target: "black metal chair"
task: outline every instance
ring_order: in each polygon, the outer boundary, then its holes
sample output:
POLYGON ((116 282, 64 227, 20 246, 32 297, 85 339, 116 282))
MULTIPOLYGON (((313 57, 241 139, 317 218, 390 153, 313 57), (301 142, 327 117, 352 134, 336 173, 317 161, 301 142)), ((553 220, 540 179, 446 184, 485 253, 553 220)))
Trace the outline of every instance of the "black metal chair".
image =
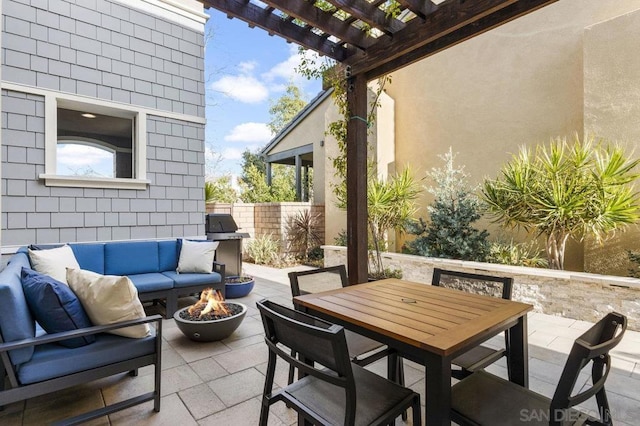
MULTIPOLYGON (((404 386, 404 375, 402 359, 386 346, 379 342, 348 330, 345 331, 348 349, 352 362, 362 366, 366 366, 386 356, 389 356, 388 370, 389 378, 404 386), (395 363, 395 369, 392 370, 392 363, 395 363)), ((348 286, 348 280, 345 265, 328 267, 305 271, 293 272, 288 273, 293 298, 300 295, 338 289, 348 286)), ((293 383, 295 369, 292 364, 289 371, 289 384, 293 383)), ((301 306, 294 306, 297 310, 306 311, 301 306)))
POLYGON ((413 425, 421 425, 420 394, 390 381, 351 362, 348 351, 344 328, 295 310, 265 300, 257 302, 265 330, 265 340, 269 349, 269 355, 259 425, 267 425, 270 406, 280 400, 298 412, 298 424, 333 425, 380 425, 390 424, 411 406, 413 415, 413 425), (297 369, 305 376, 281 389, 273 391, 274 377, 278 356, 297 369), (296 351, 299 356, 291 356, 289 349, 296 351))
POLYGON ((609 425, 613 424, 604 386, 611 367, 609 351, 620 342, 627 327, 627 320, 625 316, 614 312, 607 315, 582 335, 576 339, 567 359, 552 400, 518 385, 482 371, 477 372, 459 382, 452 387, 452 419, 457 423, 463 425, 491 425, 495 426, 521 424, 558 426, 570 424, 609 425), (589 399, 595 395, 600 418, 596 419, 572 407, 589 399), (582 369, 591 363, 591 387, 581 391, 583 380, 578 383, 578 393, 572 395, 582 369))
MULTIPOLYGON (((480 294, 484 294, 509 300, 512 296, 513 279, 508 277, 501 277, 446 270, 435 268, 432 279, 432 285, 447 287, 480 294)), ((473 372, 483 369, 506 355, 509 350, 509 341, 508 334, 505 330, 505 347, 497 349, 481 345, 477 346, 454 359, 452 364, 461 368, 452 370, 452 377, 459 379, 469 376, 473 372)), ((508 373, 510 378, 511 367, 507 365, 508 373)))

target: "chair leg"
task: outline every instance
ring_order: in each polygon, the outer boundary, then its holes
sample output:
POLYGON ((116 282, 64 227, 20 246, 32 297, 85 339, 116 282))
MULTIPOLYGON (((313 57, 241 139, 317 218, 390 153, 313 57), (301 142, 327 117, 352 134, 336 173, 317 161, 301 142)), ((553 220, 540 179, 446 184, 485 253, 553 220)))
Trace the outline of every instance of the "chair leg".
MULTIPOLYGON (((289 368, 288 379, 288 383, 289 385, 293 383, 294 379, 295 371, 295 369, 293 365, 290 365, 289 368)), ((298 356, 297 355, 296 352, 292 350, 291 352, 291 356, 294 357, 298 356)))
POLYGON ((419 397, 415 397, 412 406, 412 410, 413 426, 421 426, 422 417, 421 414, 421 410, 420 401, 419 397))

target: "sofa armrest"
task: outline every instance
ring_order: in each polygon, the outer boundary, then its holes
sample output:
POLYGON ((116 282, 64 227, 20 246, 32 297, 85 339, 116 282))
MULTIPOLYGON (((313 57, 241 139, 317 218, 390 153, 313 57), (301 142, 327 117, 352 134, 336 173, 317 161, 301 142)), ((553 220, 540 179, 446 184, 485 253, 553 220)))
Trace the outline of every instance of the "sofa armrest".
POLYGON ((215 261, 213 263, 213 271, 219 273, 221 276, 221 282, 224 283, 225 281, 225 265, 226 264, 215 261))
POLYGON ((115 323, 107 325, 100 325, 69 331, 45 335, 43 336, 4 343, 0 343, 0 353, 6 352, 12 350, 31 346, 35 346, 49 343, 53 343, 71 338, 102 333, 111 330, 128 327, 134 325, 156 322, 156 338, 161 340, 162 334, 162 323, 163 317, 159 314, 142 318, 115 323))

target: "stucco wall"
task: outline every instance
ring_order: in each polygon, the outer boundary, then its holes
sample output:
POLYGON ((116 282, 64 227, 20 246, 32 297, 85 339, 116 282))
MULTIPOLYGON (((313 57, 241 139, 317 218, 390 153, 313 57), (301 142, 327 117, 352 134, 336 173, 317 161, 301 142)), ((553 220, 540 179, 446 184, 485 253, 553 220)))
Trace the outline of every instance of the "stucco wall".
MULTIPOLYGON (((635 99, 635 109, 639 104, 636 94, 639 86, 637 56, 631 53, 638 51, 637 20, 633 17, 617 20, 599 29, 591 26, 640 8, 639 0, 562 0, 393 73, 393 82, 388 88, 389 95, 395 100, 396 122, 396 165, 411 164, 420 178, 433 167, 442 166, 438 156, 451 148, 459 154, 455 160, 470 174, 472 183, 497 175, 497 170, 524 144, 547 143, 551 137, 581 133, 593 126, 599 132, 617 126, 616 137, 638 139, 637 113, 621 127, 617 125, 620 120, 596 126, 593 120, 584 118, 593 106, 584 104, 591 98, 599 99, 603 91, 628 91, 621 105, 615 104, 621 98, 614 94, 610 99, 618 108, 628 106, 630 97, 635 99), (607 57, 595 58, 599 45, 607 57), (599 70, 605 69, 605 76, 599 76, 599 70), (623 69, 614 64, 624 61, 623 69), (601 85, 608 80, 614 85, 601 85), (616 80, 635 67, 631 73, 616 80)), ((583 267, 582 251, 574 247, 567 252, 566 268, 579 270, 583 267)), ((425 216, 430 195, 425 190, 420 197, 421 215, 425 216)), ((607 117, 601 114, 596 118, 598 122, 606 121, 607 117)))
POLYGON ((90 3, 58 0, 39 2, 8 0, 3 2, 2 71, 3 82, 20 84, 23 89, 2 90, 2 247, 39 243, 174 237, 204 235, 204 124, 197 123, 204 117, 203 32, 176 23, 163 17, 125 6, 119 2, 99 0, 90 3), (37 177, 45 171, 45 125, 44 96, 29 93, 31 87, 54 93, 64 93, 147 108, 146 178, 152 183, 144 190, 50 187, 37 177), (194 117, 193 121, 170 118, 171 114, 194 117))

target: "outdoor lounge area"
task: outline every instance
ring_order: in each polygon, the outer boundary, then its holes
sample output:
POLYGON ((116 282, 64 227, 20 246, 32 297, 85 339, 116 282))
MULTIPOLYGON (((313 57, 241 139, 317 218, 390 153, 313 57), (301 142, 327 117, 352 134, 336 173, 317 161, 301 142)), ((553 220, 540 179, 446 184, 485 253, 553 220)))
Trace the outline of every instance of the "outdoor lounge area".
MULTIPOLYGON (((163 331, 161 411, 155 414, 152 401, 91 422, 90 424, 135 425, 171 424, 190 425, 257 425, 267 362, 267 347, 264 342, 264 331, 254 302, 265 298, 291 307, 291 292, 286 269, 280 270, 246 264, 245 271, 257 278, 254 290, 246 297, 237 300, 249 306, 247 317, 235 333, 221 342, 202 343, 189 340, 178 330, 173 319, 164 320, 163 331)), ((130 377, 125 374, 75 387, 65 391, 9 405, 0 414, 0 423, 4 425, 37 425, 61 419, 123 399, 143 388, 152 388, 153 368, 140 368, 138 377, 130 377)), ((563 365, 574 339, 592 325, 585 322, 535 313, 528 313, 529 384, 531 389, 550 397, 554 390, 563 365)), ((635 425, 640 415, 640 333, 628 329, 621 343, 612 352, 612 369, 606 387, 615 425, 635 425)), ((406 385, 421 394, 421 404, 425 404, 423 368, 405 360, 404 372, 406 385)), ((294 411, 286 408, 283 402, 271 407, 269 425, 295 425, 297 421, 294 411)), ((287 364, 280 363, 274 380, 277 386, 285 386, 288 379, 287 364)), ((504 358, 488 368, 491 373, 506 377, 504 358)), ((386 375, 386 361, 381 360, 368 367, 375 372, 386 375)), ((501 344, 502 336, 497 336, 489 342, 497 347, 501 344)), ((181 299, 181 304, 193 303, 195 299, 181 299)), ((591 411, 595 408, 588 405, 580 408, 591 411)))

